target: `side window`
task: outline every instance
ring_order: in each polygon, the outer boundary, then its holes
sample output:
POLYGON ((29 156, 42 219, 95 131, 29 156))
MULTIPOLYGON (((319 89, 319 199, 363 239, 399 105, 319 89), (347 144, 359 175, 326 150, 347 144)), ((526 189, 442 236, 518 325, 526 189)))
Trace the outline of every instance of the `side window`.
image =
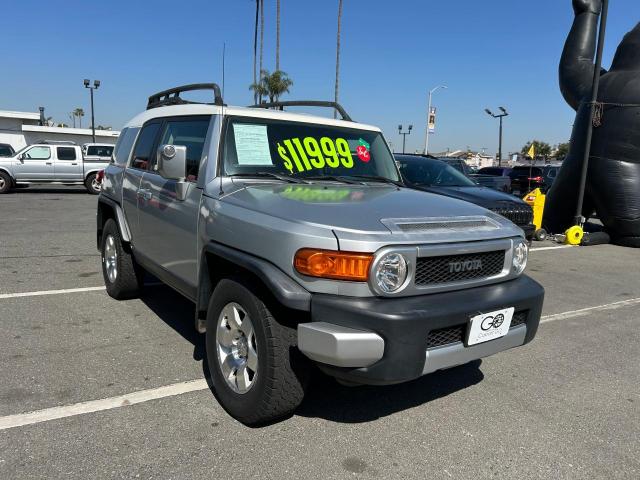
POLYGON ((50 147, 42 146, 37 146, 27 150, 24 154, 24 159, 41 160, 51 159, 50 147))
POLYGON ((76 160, 76 152, 75 148, 71 147, 57 147, 57 157, 59 160, 63 160, 68 161, 76 160))
POLYGON ((180 120, 168 120, 161 137, 160 145, 168 144, 186 147, 187 161, 187 165, 185 177, 189 181, 195 182, 197 178, 204 145, 210 121, 210 117, 203 117, 198 119, 180 120))
POLYGON ((128 162, 134 142, 139 131, 139 128, 126 128, 122 130, 113 152, 113 159, 115 164, 123 166, 128 162))
POLYGON ((136 144, 131 164, 132 168, 147 170, 153 157, 153 149, 155 141, 160 125, 160 123, 152 123, 143 127, 136 144))

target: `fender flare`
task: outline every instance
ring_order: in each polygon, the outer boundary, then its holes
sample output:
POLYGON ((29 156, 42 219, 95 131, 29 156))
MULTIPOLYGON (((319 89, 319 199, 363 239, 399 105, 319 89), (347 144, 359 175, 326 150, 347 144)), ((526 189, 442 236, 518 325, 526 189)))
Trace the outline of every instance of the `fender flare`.
MULTIPOLYGON (((131 236, 129 228, 124 215, 124 212, 119 204, 113 200, 101 194, 98 199, 98 204, 106 204, 114 213, 115 218, 118 225, 122 240, 127 243, 131 243, 131 236)), ((100 238, 103 224, 101 214, 101 209, 97 208, 97 216, 98 248, 100 248, 99 240, 100 238)))
POLYGON ((311 308, 311 293, 304 288, 284 272, 270 262, 247 253, 215 242, 210 242, 204 246, 201 258, 197 297, 197 311, 206 312, 210 294, 213 290, 209 276, 209 272, 207 260, 207 254, 212 254, 226 261, 234 264, 252 273, 264 284, 279 303, 288 308, 308 312, 311 308))
POLYGON ((104 169, 100 168, 94 168, 94 169, 87 171, 84 175, 84 181, 86 181, 89 176, 90 175, 99 172, 99 171, 104 169))
POLYGON ((5 173, 9 176, 13 183, 14 184, 16 183, 16 179, 8 169, 4 167, 0 167, 0 171, 4 172, 5 173))

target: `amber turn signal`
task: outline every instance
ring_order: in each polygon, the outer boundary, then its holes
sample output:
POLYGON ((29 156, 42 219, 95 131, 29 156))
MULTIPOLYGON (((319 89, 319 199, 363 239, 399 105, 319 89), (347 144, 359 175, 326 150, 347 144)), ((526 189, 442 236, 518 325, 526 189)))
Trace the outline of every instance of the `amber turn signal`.
POLYGON ((364 282, 368 280, 369 268, 373 259, 373 254, 368 254, 332 251, 327 250, 305 249, 301 249, 296 254, 294 260, 294 266, 297 271, 302 274, 315 277, 340 280, 364 282))

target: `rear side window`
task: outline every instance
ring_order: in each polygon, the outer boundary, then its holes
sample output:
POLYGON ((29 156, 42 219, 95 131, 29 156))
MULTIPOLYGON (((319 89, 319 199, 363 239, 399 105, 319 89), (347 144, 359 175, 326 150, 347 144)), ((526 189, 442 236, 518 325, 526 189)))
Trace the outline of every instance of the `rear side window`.
POLYGON ((168 144, 186 147, 187 163, 186 174, 185 176, 188 181, 196 181, 202 156, 204 146, 210 121, 210 117, 202 117, 202 118, 183 120, 168 120, 166 124, 160 140, 160 145, 168 144))
POLYGON ((57 157, 59 160, 63 160, 67 161, 76 160, 76 152, 75 148, 69 147, 57 147, 57 157))
POLYGON ((135 139, 140 128, 126 128, 123 129, 115 146, 113 154, 113 159, 116 165, 124 165, 128 162, 135 139))
POLYGON ((160 127, 160 123, 152 123, 143 127, 138 139, 135 147, 131 165, 134 168, 148 170, 150 162, 153 157, 153 149, 158 131, 160 127))

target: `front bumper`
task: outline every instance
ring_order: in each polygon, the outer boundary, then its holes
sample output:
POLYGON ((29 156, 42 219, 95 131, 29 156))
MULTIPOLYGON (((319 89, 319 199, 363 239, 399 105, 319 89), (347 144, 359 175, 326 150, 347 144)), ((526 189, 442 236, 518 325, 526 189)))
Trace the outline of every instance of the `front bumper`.
POLYGON ((365 384, 389 384, 405 382, 437 370, 448 368, 528 343, 535 337, 540 319, 545 289, 526 275, 515 280, 466 290, 394 299, 386 298, 359 298, 320 294, 313 294, 311 301, 311 323, 300 324, 298 328, 298 347, 327 374, 349 382, 365 384), (478 314, 508 308, 515 307, 514 319, 518 319, 505 337, 467 348, 463 342, 470 318, 478 314))
POLYGON ((533 224, 529 224, 525 225, 519 225, 519 227, 523 230, 525 234, 525 238, 530 242, 533 240, 535 233, 537 229, 535 225, 533 224))

